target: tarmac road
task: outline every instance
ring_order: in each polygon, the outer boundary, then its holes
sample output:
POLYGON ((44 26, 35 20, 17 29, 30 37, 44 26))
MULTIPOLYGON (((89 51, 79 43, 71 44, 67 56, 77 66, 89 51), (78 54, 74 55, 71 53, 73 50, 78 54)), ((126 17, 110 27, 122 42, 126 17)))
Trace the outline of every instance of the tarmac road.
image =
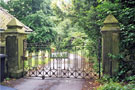
POLYGON ((50 78, 52 79, 47 78, 49 79, 42 80, 39 78, 28 78, 30 79, 26 78, 28 79, 20 79, 20 81, 19 80, 15 83, 19 82, 22 82, 14 86, 15 89, 20 90, 82 90, 83 86, 83 83, 86 81, 81 79, 80 80, 78 79, 62 79, 58 78, 56 80, 56 78, 54 79, 50 78))
MULTIPOLYGON (((43 81, 41 77, 36 77, 30 78, 30 77, 28 78, 20 79, 20 81, 19 80, 15 83, 19 82, 21 83, 14 85, 14 87, 15 89, 20 90, 82 90, 83 86, 83 85, 85 81, 84 79, 80 79, 68 78, 69 79, 65 78, 45 78, 43 81)), ((77 68, 81 68, 82 65, 81 64, 82 60, 81 62, 82 58, 79 56, 74 54, 70 54, 69 57, 69 59, 54 59, 52 62, 48 63, 49 64, 45 67, 50 67, 51 69, 55 68, 53 69, 58 69, 58 68, 62 69, 66 68, 64 69, 68 69, 70 64, 70 68, 77 68)), ((61 72, 59 73, 60 75, 61 77, 61 72)))
MULTIPOLYGON (((65 78, 48 78, 46 77, 43 81, 42 79, 39 75, 38 77, 27 77, 13 81, 12 81, 10 86, 18 90, 93 90, 93 86, 89 85, 89 83, 90 81, 92 85, 94 81, 93 80, 77 79, 73 78, 75 77, 65 78), (88 83, 88 84, 86 83, 87 81, 88 83), (86 86, 87 84, 87 88, 86 86)), ((47 65, 48 66, 52 69, 55 68, 56 70, 59 66, 60 69, 64 69, 65 67, 67 70, 69 64, 69 60, 70 60, 70 68, 78 68, 82 68, 82 60, 85 60, 82 57, 74 54, 70 54, 69 57, 69 59, 62 59, 61 60, 58 65, 57 60, 55 60, 47 65), (60 67, 59 65, 60 63, 60 67)), ((63 74, 59 73, 61 77, 61 75, 63 74)), ((71 70, 73 69, 69 69, 71 70)))

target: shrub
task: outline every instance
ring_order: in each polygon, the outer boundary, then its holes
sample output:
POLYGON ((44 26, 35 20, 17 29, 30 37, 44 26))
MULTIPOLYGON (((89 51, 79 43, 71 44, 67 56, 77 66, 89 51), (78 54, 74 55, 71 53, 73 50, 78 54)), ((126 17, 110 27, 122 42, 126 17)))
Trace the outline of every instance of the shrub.
POLYGON ((135 90, 135 84, 130 84, 123 86, 119 83, 113 82, 109 82, 111 83, 107 83, 102 86, 98 87, 97 90, 135 90))
POLYGON ((125 86, 124 85, 123 90, 135 90, 135 84, 129 84, 125 86))
POLYGON ((123 88, 119 83, 113 82, 109 82, 111 83, 104 84, 104 85, 99 87, 99 88, 96 89, 98 90, 123 90, 123 88))
POLYGON ((134 76, 130 76, 125 78, 124 81, 132 83, 135 83, 135 74, 134 76))

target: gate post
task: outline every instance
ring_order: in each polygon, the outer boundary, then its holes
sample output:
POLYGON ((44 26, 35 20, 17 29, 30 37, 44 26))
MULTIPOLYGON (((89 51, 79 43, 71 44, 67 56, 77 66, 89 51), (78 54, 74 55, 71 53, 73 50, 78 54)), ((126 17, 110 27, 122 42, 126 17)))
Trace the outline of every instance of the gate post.
POLYGON ((103 68, 103 74, 106 74, 111 76, 116 74, 118 71, 118 69, 119 65, 118 60, 114 60, 114 58, 111 58, 109 55, 109 54, 114 55, 118 55, 119 53, 119 35, 120 29, 118 20, 112 15, 108 15, 104 22, 104 25, 101 30, 102 38, 102 52, 103 68))
POLYGON ((7 29, 4 33, 3 32, 6 43, 6 53, 8 57, 7 59, 8 61, 7 60, 8 66, 8 73, 9 77, 15 78, 19 78, 22 77, 23 71, 23 59, 22 57, 24 53, 24 45, 23 41, 27 38, 25 31, 23 28, 22 24, 16 19, 14 18, 8 23, 7 28, 7 29))

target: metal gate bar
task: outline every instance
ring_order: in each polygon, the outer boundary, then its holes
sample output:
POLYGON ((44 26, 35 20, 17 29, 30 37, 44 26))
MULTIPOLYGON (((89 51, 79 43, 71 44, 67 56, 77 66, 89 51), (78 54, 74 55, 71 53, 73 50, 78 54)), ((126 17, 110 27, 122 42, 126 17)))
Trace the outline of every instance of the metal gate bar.
POLYGON ((73 78, 88 79, 92 77, 92 73, 94 73, 90 66, 89 62, 85 61, 89 58, 86 56, 85 47, 86 46, 72 46, 66 49, 57 48, 57 50, 52 51, 51 48, 43 43, 27 43, 27 50, 29 53, 28 57, 28 61, 24 61, 28 64, 24 66, 25 71, 27 72, 27 76, 34 77, 42 77, 42 79, 49 78, 47 77, 64 78, 73 78))

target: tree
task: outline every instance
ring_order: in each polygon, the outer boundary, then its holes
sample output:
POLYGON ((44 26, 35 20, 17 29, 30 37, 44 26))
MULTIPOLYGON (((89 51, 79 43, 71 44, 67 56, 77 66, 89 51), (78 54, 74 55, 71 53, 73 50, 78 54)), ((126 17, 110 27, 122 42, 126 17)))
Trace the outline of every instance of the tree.
POLYGON ((54 32, 53 28, 55 25, 51 19, 50 18, 53 14, 51 9, 50 6, 50 0, 11 0, 6 4, 7 3, 2 4, 4 7, 5 8, 13 15, 18 19, 24 23, 24 24, 28 26, 35 31, 33 33, 29 35, 28 41, 31 42, 43 42, 47 44, 49 44, 55 40, 55 35, 57 35, 55 31, 54 32))
POLYGON ((24 19, 25 24, 27 25, 35 31, 29 36, 28 41, 31 42, 43 42, 47 44, 51 44, 52 41, 53 43, 57 34, 53 29, 54 25, 52 21, 51 22, 51 18, 50 20, 49 17, 43 13, 42 9, 41 11, 37 11, 37 13, 33 14, 30 15, 25 18, 24 19))
MULTIPOLYGON (((120 38, 120 55, 121 53, 123 57, 122 60, 135 60, 135 46, 134 48, 135 42, 135 23, 134 25, 135 21, 134 17, 135 15, 135 11, 134 4, 135 6, 135 1, 131 0, 97 0, 96 2, 98 1, 98 4, 95 5, 93 4, 89 6, 88 7, 88 3, 84 3, 89 1, 88 0, 82 0, 84 1, 78 0, 73 0, 74 8, 73 6, 74 13, 75 14, 73 14, 75 18, 71 19, 75 22, 79 22, 81 27, 83 27, 85 32, 87 33, 88 37, 92 39, 93 42, 94 40, 95 46, 99 45, 97 43, 97 38, 101 37, 100 36, 100 27, 104 26, 103 25, 103 22, 106 17, 110 14, 113 14, 118 20, 120 24, 121 29, 120 38)), ((133 73, 135 69, 134 65, 134 64, 126 66, 123 65, 126 65, 122 63, 126 63, 124 62, 120 63, 123 64, 121 69, 123 70, 118 74, 125 76, 126 72, 130 70, 131 70, 133 73)), ((94 1, 95 0, 90 0, 90 1, 94 1)), ((97 52, 97 49, 96 50, 97 52)))

